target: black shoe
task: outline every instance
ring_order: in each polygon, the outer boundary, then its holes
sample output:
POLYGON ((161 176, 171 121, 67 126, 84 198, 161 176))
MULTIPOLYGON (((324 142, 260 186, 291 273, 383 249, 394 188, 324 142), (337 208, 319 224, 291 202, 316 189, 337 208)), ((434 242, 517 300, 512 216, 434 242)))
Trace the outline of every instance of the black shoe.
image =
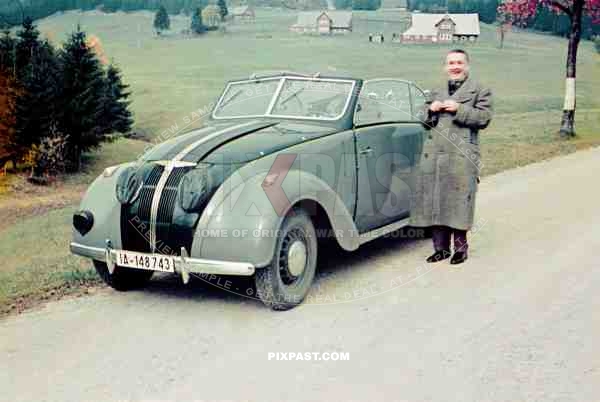
POLYGON ((446 259, 450 257, 452 255, 451 254, 450 250, 440 250, 438 251, 437 251, 426 259, 426 262, 431 263, 438 262, 446 259))
POLYGON ((457 265, 455 264, 460 264, 467 260, 468 256, 466 251, 459 251, 455 252, 451 259, 450 264, 457 265))

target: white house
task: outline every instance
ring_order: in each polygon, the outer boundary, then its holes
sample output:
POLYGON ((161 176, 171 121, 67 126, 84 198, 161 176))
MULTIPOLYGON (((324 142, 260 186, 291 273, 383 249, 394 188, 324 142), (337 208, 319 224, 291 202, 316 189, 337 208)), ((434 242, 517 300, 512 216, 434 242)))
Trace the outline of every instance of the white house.
POLYGON ((352 11, 330 10, 324 11, 305 11, 298 14, 297 22, 289 28, 291 31, 301 33, 312 33, 327 34, 346 33, 352 31, 352 11))
POLYGON ((248 5, 242 5, 244 6, 239 6, 235 7, 231 10, 231 14, 232 16, 235 20, 246 21, 254 21, 255 19, 255 12, 254 8, 248 5))
POLYGON ((445 43, 457 41, 475 41, 480 34, 479 16, 477 13, 471 14, 439 14, 413 13, 411 17, 411 26, 402 35, 402 43, 445 43))

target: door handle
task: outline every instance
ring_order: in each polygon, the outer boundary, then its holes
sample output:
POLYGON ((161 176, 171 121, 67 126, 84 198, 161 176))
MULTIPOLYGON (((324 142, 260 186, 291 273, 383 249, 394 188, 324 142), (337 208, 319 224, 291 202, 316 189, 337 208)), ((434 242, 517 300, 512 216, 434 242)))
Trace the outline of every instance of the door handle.
POLYGON ((368 156, 372 154, 374 150, 374 149, 369 146, 366 147, 361 149, 359 152, 360 155, 364 155, 368 156))

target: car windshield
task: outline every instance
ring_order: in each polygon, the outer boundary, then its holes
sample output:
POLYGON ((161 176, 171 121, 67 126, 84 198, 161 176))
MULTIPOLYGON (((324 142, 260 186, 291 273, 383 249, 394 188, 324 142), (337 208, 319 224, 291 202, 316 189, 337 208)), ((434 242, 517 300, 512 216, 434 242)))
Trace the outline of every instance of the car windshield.
POLYGON ((336 120, 342 117, 347 110, 355 84, 354 80, 293 77, 272 77, 254 80, 238 81, 229 83, 220 98, 213 112, 213 117, 217 119, 224 118, 272 117, 321 120, 336 120))

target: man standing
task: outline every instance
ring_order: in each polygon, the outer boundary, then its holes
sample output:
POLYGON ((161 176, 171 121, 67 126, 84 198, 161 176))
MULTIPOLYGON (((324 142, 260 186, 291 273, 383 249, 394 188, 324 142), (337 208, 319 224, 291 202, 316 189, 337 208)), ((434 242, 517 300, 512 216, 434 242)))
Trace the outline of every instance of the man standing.
POLYGON ((446 54, 445 70, 448 77, 447 84, 432 93, 427 103, 427 115, 423 122, 427 130, 419 167, 413 199, 411 222, 412 226, 431 226, 435 253, 427 258, 427 262, 435 262, 443 260, 451 256, 450 248, 451 236, 454 235, 454 253, 451 259, 451 264, 459 264, 467 260, 467 232, 473 225, 475 202, 480 167, 479 130, 486 128, 492 119, 492 95, 490 90, 482 86, 470 77, 469 55, 463 50, 455 49, 446 54))

